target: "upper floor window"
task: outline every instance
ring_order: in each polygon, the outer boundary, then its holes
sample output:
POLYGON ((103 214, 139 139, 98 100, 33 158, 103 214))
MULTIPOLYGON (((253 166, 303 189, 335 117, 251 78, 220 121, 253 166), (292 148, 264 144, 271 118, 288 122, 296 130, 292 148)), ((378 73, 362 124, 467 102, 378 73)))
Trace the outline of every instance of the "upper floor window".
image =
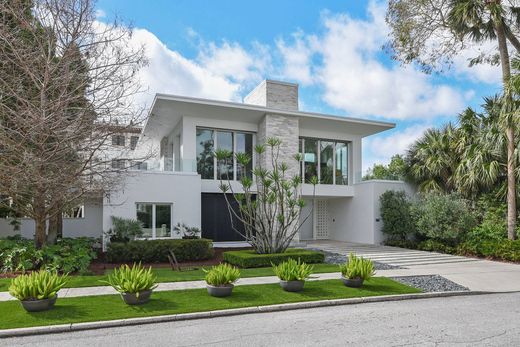
POLYGON ((139 136, 131 136, 130 139, 130 148, 131 150, 135 150, 136 147, 139 139, 139 136))
POLYGON ((112 145, 117 146, 125 146, 125 136, 123 135, 118 134, 116 135, 112 135, 112 145))
POLYGON ((124 159, 112 159, 111 164, 112 169, 125 169, 126 167, 126 160, 124 159))
POLYGON ((300 148, 303 158, 301 169, 302 178, 304 183, 309 183, 312 177, 317 176, 320 184, 325 184, 348 185, 348 143, 344 142, 325 140, 321 140, 309 138, 302 138, 300 141, 300 148))
POLYGON ((253 134, 249 133, 226 130, 217 130, 213 129, 197 128, 196 134, 197 154, 197 171, 201 176, 202 179, 208 179, 239 180, 245 175, 252 178, 253 158, 253 134), (226 161, 217 161, 214 155, 214 150, 227 150, 233 154, 233 158, 226 161), (246 153, 251 156, 251 160, 247 166, 243 168, 236 162, 235 153, 246 153))
POLYGON ((63 218, 84 218, 85 216, 85 210, 84 205, 80 205, 73 208, 68 209, 64 211, 63 212, 62 214, 63 218))

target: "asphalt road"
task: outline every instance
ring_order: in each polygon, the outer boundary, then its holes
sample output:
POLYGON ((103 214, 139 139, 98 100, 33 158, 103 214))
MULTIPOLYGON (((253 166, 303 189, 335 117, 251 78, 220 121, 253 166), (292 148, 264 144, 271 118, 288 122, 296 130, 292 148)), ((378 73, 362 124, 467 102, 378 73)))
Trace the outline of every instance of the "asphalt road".
POLYGON ((520 346, 520 293, 498 294, 363 304, 228 317, 95 330, 71 333, 35 336, 0 340, 0 346, 74 346, 236 346, 410 346, 520 346))

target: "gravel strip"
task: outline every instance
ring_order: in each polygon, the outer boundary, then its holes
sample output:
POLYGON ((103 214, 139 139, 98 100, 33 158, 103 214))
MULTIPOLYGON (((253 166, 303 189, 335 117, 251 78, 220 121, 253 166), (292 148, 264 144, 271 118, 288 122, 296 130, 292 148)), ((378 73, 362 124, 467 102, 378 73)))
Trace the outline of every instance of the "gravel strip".
MULTIPOLYGON (((334 264, 343 264, 347 261, 347 256, 341 254, 330 252, 315 248, 309 248, 309 249, 322 252, 325 256, 325 263, 334 264)), ((373 261, 375 270, 381 270, 400 269, 404 269, 404 267, 393 265, 391 265, 379 262, 373 261)))
POLYGON ((469 291, 469 289, 456 283, 449 280, 439 275, 423 275, 419 276, 413 276, 391 277, 390 278, 398 282, 420 289, 426 292, 432 292, 455 291, 469 291))

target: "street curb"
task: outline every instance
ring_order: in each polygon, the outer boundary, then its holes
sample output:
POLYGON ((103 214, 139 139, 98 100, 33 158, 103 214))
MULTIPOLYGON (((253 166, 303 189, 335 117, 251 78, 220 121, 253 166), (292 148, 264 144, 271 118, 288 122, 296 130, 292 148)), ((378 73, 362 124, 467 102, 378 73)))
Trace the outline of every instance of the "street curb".
POLYGON ((445 297, 496 294, 492 292, 470 291, 450 291, 448 292, 437 292, 394 295, 364 297, 340 299, 325 300, 279 304, 212 311, 188 313, 169 315, 123 319, 105 321, 74 323, 38 327, 18 328, 0 330, 0 338, 17 337, 33 335, 59 333, 97 329, 116 327, 130 326, 142 324, 147 324, 210 318, 247 314, 284 311, 322 307, 391 301, 397 301, 445 297))

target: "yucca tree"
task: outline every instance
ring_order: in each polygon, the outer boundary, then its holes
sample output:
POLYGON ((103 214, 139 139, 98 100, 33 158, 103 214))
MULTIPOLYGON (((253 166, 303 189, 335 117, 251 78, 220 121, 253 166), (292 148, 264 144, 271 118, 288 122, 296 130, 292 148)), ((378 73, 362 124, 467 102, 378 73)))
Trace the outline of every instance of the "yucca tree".
POLYGON ((418 63, 424 71, 442 70, 453 62, 453 58, 458 55, 469 45, 476 45, 486 42, 496 42, 497 50, 489 54, 482 54, 471 60, 470 65, 481 63, 501 64, 505 103, 500 113, 500 125, 507 138, 507 216, 508 236, 511 240, 516 238, 516 192, 515 129, 517 117, 515 98, 518 96, 510 84, 511 74, 510 44, 519 54, 520 50, 519 34, 520 30, 520 8, 517 1, 511 0, 390 0, 386 18, 391 30, 391 39, 387 47, 394 52, 394 58, 405 63, 418 63))

